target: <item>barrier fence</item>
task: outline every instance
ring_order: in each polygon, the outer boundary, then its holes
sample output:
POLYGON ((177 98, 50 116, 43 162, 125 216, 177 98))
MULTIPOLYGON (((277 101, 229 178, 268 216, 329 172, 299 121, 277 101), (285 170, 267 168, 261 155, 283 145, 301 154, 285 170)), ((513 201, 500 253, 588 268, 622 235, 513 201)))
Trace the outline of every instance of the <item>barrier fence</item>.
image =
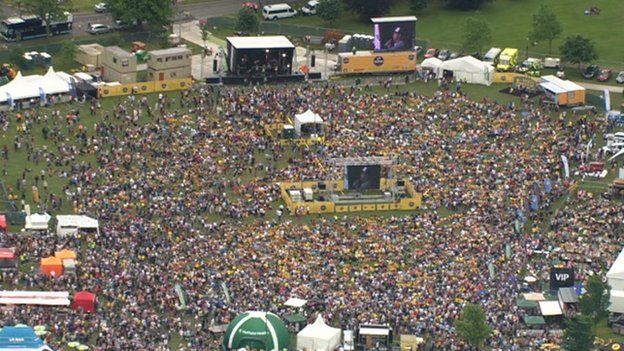
POLYGON ((192 83, 192 78, 186 78, 184 79, 179 79, 158 81, 142 82, 131 83, 116 85, 111 85, 98 88, 98 97, 108 97, 129 95, 133 93, 136 94, 145 94, 189 89, 192 83))
MULTIPOLYGON (((376 203, 367 203, 343 205, 338 205, 331 201, 320 201, 296 202, 292 200, 288 192, 289 190, 309 188, 317 192, 319 183, 324 183, 327 189, 331 189, 338 192, 344 191, 344 180, 336 180, 334 181, 322 181, 284 182, 280 184, 280 193, 285 204, 290 213, 297 214, 313 214, 336 213, 359 212, 368 212, 398 210, 408 211, 420 208, 422 204, 422 194, 417 192, 411 183, 405 179, 405 189, 408 196, 399 200, 394 202, 376 203)), ((380 190, 388 189, 396 185, 396 180, 382 178, 380 184, 380 190)))

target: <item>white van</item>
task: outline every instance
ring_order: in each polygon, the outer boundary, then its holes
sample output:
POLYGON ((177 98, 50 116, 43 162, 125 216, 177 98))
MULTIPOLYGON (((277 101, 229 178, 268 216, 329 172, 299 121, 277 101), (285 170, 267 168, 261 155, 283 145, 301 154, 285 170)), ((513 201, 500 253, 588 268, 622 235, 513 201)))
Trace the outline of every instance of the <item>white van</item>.
POLYGON ((281 18, 285 18, 294 17, 297 13, 297 11, 293 9, 290 5, 283 3, 281 4, 267 5, 263 7, 263 12, 262 12, 264 20, 276 20, 281 18))
POLYGON ((483 61, 489 63, 493 65, 498 58, 502 50, 499 48, 491 48, 484 56, 483 61))
POLYGON ((317 7, 320 1, 316 0, 309 0, 301 9, 302 14, 305 15, 316 15, 317 11, 317 7))

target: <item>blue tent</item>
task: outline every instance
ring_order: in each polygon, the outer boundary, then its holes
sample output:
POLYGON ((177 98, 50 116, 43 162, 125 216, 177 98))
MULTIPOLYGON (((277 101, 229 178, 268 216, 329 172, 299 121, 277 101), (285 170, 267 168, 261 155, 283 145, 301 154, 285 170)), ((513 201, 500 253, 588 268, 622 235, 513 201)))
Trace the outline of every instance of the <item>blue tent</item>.
POLYGON ((13 351, 17 350, 22 351, 52 351, 34 332, 33 328, 25 326, 17 326, 15 327, 4 327, 0 332, 0 351, 13 351))

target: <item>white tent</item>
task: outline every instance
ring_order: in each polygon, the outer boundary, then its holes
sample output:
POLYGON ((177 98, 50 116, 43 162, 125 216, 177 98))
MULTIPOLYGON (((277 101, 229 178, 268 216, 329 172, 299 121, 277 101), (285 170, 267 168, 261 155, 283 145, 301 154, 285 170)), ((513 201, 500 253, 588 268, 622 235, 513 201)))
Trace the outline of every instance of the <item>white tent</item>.
POLYGON ((307 300, 302 299, 294 297, 293 298, 289 298, 284 304, 284 305, 289 307, 300 308, 304 306, 307 302, 307 300))
POLYGON ((37 213, 26 216, 25 221, 25 229, 32 230, 48 230, 48 225, 51 217, 48 213, 38 214, 37 213))
POLYGON ((57 215, 57 235, 62 236, 68 235, 72 235, 76 234, 79 229, 95 229, 99 235, 99 223, 97 219, 92 218, 85 215, 57 215))
POLYGON ((471 56, 465 56, 443 62, 439 65, 437 73, 438 77, 447 76, 452 76, 454 79, 473 84, 491 85, 493 80, 494 72, 494 67, 489 64, 479 60, 471 56))
POLYGON ((307 124, 312 124, 323 125, 323 120, 319 115, 308 109, 305 113, 299 114, 295 116, 295 131, 297 135, 301 135, 301 131, 302 125, 307 124))
POLYGON ((424 69, 433 70, 431 71, 437 72, 439 67, 443 62, 443 61, 435 57, 431 57, 422 61, 421 66, 424 69))
POLYGON ((562 315, 563 313, 562 309, 561 308, 560 303, 557 299, 556 301, 540 301, 538 302, 540 310, 542 314, 542 316, 553 316, 562 315))
POLYGON ((308 325, 297 334, 297 349, 332 351, 341 343, 341 329, 331 327, 326 325, 321 315, 319 315, 313 324, 308 325))
POLYGON ((610 289, 610 305, 608 309, 610 312, 617 313, 624 313, 624 248, 619 254, 615 261, 610 268, 606 275, 610 289))
POLYGON ((19 71, 14 79, 0 88, 0 104, 11 100, 15 101, 35 98, 39 98, 43 94, 47 95, 62 94, 68 94, 70 91, 70 83, 65 79, 64 74, 55 72, 51 66, 44 76, 39 75, 23 76, 19 71))

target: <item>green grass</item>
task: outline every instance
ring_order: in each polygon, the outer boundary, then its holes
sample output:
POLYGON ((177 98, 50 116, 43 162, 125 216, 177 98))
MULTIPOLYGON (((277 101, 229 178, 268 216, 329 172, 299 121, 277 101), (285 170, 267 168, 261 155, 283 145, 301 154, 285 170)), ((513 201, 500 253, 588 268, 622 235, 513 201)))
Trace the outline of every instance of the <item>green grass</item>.
POLYGON ((604 339, 606 341, 610 340, 613 342, 624 343, 624 335, 620 335, 615 333, 608 327, 607 322, 608 321, 604 320, 600 322, 599 322, 595 329, 597 337, 604 339))
MULTIPOLYGON (((492 46, 518 48, 524 58, 527 45, 527 36, 532 26, 532 15, 544 0, 496 0, 477 11, 463 11, 449 10, 443 7, 443 2, 439 0, 429 0, 429 6, 418 18, 416 29, 417 39, 427 40, 431 46, 460 50, 462 27, 466 18, 470 16, 483 19, 489 23, 493 35, 492 46)), ((594 40, 599 56, 598 63, 615 69, 624 68, 624 52, 622 48, 621 35, 624 31, 624 22, 620 19, 624 11, 624 2, 617 0, 597 0, 589 3, 584 0, 553 0, 548 2, 558 17, 563 26, 563 35, 553 42, 553 54, 557 54, 560 46, 566 36, 580 34, 594 40), (583 16, 583 10, 590 6, 597 6, 603 11, 597 16, 583 16)), ((361 21, 352 13, 345 11, 344 15, 332 26, 322 22, 317 16, 306 17, 302 16, 281 21, 286 23, 337 28, 356 32, 372 34, 372 25, 361 21)), ((390 15, 408 15, 415 14, 409 8, 406 1, 401 1, 391 9, 390 15)), ((530 55, 548 55, 548 43, 544 42, 528 48, 530 55)))

